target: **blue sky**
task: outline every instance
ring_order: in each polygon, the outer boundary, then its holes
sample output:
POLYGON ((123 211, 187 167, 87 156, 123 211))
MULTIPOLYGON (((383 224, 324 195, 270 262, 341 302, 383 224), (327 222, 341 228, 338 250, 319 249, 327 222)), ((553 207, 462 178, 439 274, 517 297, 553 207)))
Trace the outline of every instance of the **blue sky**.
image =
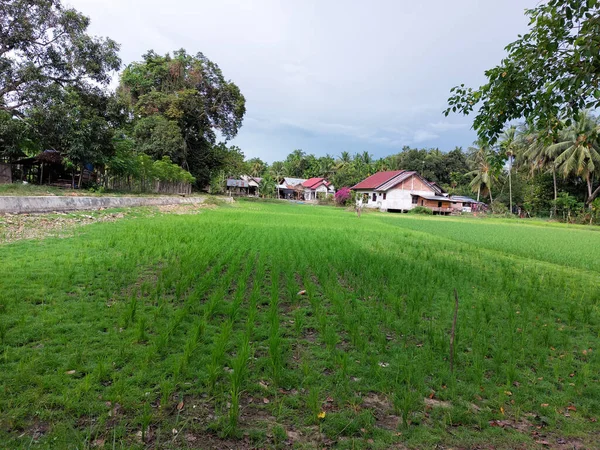
POLYGON ((247 113, 239 135, 231 142, 242 148, 248 158, 258 156, 269 162, 282 159, 296 147, 317 155, 368 151, 377 157, 399 152, 404 145, 450 150, 457 146, 468 147, 475 139, 470 117, 442 115, 451 86, 462 83, 476 87, 484 82, 484 71, 498 63, 505 54, 504 47, 528 29, 524 9, 536 5, 538 0, 431 0, 424 2, 402 0, 344 1, 312 0, 279 1, 269 0, 238 1, 146 0, 69 0, 69 4, 92 18, 92 34, 109 36, 121 44, 121 57, 125 64, 137 60, 150 48, 162 54, 182 47, 191 53, 202 52, 221 67, 225 76, 237 83, 246 98, 247 113))

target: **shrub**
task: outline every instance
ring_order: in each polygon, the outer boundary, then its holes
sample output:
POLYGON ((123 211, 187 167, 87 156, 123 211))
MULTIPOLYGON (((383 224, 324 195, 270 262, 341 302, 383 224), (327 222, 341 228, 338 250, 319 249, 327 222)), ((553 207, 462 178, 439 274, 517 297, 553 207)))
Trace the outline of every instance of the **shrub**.
POLYGON ((416 207, 410 210, 409 213, 414 214, 432 215, 433 213, 434 212, 430 209, 426 207, 422 206, 416 206, 416 207))
POLYGON ((493 214, 505 214, 509 211, 507 205, 497 200, 494 200, 491 205, 491 209, 493 214))
POLYGON ((350 188, 346 187, 342 187, 342 188, 338 190, 335 194, 335 201, 337 205, 343 206, 347 204, 351 197, 351 193, 350 188))

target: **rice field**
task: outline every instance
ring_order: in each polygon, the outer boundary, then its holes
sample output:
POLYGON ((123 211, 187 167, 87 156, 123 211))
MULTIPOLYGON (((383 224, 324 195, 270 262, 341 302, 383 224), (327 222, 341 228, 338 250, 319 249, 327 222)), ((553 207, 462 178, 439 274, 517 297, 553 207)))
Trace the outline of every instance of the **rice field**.
POLYGON ((0 246, 0 447, 4 448, 366 448, 600 448, 600 265, 600 231, 585 227, 553 226, 510 221, 368 213, 359 218, 347 210, 306 205, 244 201, 195 214, 130 217, 113 223, 96 223, 80 229, 71 237, 21 241, 0 246), (454 347, 451 355, 450 342, 456 289, 459 299, 454 347))

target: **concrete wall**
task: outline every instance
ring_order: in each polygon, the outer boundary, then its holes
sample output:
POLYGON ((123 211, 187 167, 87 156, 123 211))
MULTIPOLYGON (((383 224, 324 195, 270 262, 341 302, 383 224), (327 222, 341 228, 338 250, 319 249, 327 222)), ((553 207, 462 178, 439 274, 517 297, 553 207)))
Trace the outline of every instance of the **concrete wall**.
MULTIPOLYGON (((206 197, 177 197, 173 196, 169 197, 164 196, 158 197, 79 197, 57 196, 2 196, 0 199, 0 214, 5 213, 33 213, 59 211, 90 210, 102 208, 112 208, 142 206, 149 206, 202 203, 206 200, 206 197)), ((224 198, 225 201, 231 201, 231 199, 224 198)))

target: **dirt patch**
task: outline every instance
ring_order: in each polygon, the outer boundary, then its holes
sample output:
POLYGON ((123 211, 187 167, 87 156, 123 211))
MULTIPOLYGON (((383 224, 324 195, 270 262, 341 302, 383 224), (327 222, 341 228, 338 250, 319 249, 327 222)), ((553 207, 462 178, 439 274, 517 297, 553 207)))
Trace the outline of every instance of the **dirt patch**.
POLYGON ((8 214, 0 215, 0 244, 10 243, 15 241, 27 239, 38 239, 50 237, 68 237, 72 236, 76 228, 99 222, 113 222, 131 215, 135 212, 136 216, 143 215, 152 216, 158 214, 197 214, 206 209, 215 209, 216 205, 196 204, 188 204, 166 205, 154 207, 131 208, 121 211, 109 211, 101 209, 96 211, 61 212, 49 214, 8 214))

